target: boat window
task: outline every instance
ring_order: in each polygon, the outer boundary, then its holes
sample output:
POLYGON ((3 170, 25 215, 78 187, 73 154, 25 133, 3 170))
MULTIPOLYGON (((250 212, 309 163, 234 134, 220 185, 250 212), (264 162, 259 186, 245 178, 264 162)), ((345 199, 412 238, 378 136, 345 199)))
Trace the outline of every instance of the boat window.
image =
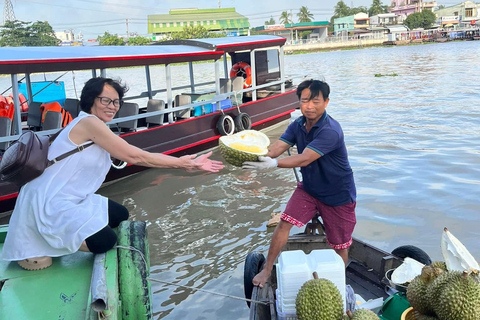
POLYGON ((279 63, 278 51, 274 49, 270 50, 267 50, 267 63, 268 73, 269 73, 280 72, 279 63))

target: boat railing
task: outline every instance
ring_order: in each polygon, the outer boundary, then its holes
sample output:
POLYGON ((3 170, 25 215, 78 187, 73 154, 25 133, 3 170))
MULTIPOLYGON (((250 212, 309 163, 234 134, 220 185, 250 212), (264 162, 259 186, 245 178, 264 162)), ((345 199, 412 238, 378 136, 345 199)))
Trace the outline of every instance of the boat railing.
MULTIPOLYGON (((229 98, 236 99, 240 94, 270 87, 274 85, 280 85, 284 82, 282 80, 278 80, 259 85, 254 86, 240 90, 217 94, 211 99, 203 101, 198 101, 190 104, 179 106, 166 106, 166 108, 162 110, 141 113, 134 115, 114 119, 106 124, 110 125, 120 123, 132 120, 142 119, 148 117, 169 114, 173 114, 180 111, 186 110, 190 110, 196 107, 208 104, 213 104, 217 106, 213 110, 213 112, 221 111, 220 105, 219 103, 224 100, 229 98)), ((18 139, 21 135, 10 135, 8 136, 0 137, 0 143, 14 141, 18 139)), ((50 135, 55 133, 60 129, 47 130, 37 131, 36 133, 40 135, 50 135)), ((179 88, 189 88, 189 86, 176 87, 179 88)), ((175 122, 171 117, 169 123, 175 122)), ((239 107, 240 103, 236 102, 236 107, 239 107)), ((162 90, 156 90, 160 92, 162 90)))

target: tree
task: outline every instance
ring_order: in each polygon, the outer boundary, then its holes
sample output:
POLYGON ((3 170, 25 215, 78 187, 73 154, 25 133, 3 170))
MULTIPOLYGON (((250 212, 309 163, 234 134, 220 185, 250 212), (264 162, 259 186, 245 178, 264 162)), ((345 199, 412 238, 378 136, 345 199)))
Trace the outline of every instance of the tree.
POLYGON ((428 28, 434 24, 436 20, 436 16, 432 11, 428 10, 424 10, 421 12, 419 12, 411 14, 404 20, 404 25, 406 25, 409 29, 424 28, 428 28))
POLYGON ((310 12, 306 6, 302 6, 300 9, 298 14, 297 15, 298 18, 300 23, 309 22, 311 22, 314 17, 314 15, 310 12))
POLYGON ((0 27, 0 46, 10 46, 14 47, 23 46, 55 46, 59 45, 61 41, 55 37, 53 29, 48 22, 36 21, 38 22, 25 22, 16 20, 14 21, 6 21, 4 25, 0 27))
POLYGON ((382 4, 381 0, 373 0, 372 4, 369 10, 368 11, 369 16, 374 16, 383 13, 387 13, 388 11, 388 6, 386 5, 382 5, 382 4))
POLYGON ((121 46, 125 45, 125 43, 123 39, 117 36, 119 35, 115 34, 115 35, 108 33, 110 32, 105 32, 103 36, 98 36, 97 38, 97 42, 98 40, 100 46, 121 46))
POLYGON ((445 7, 445 5, 439 5, 438 8, 438 10, 446 8, 445 7))
POLYGON ((265 25, 274 25, 276 23, 272 15, 270 19, 271 20, 265 21, 265 25))
POLYGON ((133 36, 135 37, 130 37, 127 44, 130 46, 135 46, 140 45, 140 46, 144 45, 148 45, 153 41, 150 39, 145 37, 137 36, 133 36))
POLYGON ((351 15, 351 11, 350 7, 347 6, 344 1, 341 0, 335 5, 334 10, 334 16, 332 17, 338 18, 347 16, 351 15))
POLYGON ((188 25, 190 26, 185 26, 182 31, 172 33, 170 37, 165 40, 171 40, 192 39, 213 38, 226 36, 225 32, 217 33, 213 32, 209 32, 205 27, 198 25, 200 26, 196 26, 188 25))
POLYGON ((280 16, 279 20, 281 24, 288 24, 293 23, 290 18, 290 16, 287 11, 283 11, 280 16))

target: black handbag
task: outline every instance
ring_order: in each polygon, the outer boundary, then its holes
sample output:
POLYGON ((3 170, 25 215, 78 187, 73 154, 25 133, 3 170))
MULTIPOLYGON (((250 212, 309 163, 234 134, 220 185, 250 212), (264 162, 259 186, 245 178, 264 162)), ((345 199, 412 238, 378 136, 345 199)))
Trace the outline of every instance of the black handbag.
POLYGON ((55 139, 61 131, 52 136, 40 136, 29 130, 21 135, 17 141, 13 142, 8 149, 4 153, 0 163, 0 180, 7 181, 17 184, 19 187, 36 178, 42 174, 46 168, 63 159, 77 152, 82 151, 93 144, 93 142, 78 147, 51 160, 48 160, 48 150, 49 146, 55 139))

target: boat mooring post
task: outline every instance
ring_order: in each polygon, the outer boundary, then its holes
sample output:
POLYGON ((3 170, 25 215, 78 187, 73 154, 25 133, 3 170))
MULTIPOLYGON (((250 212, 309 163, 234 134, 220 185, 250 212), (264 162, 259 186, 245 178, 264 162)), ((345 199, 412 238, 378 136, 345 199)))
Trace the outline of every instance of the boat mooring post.
MULTIPOLYGON (((166 79, 166 83, 167 103, 167 108, 171 108, 173 107, 172 90, 172 86, 171 69, 170 64, 165 64, 166 79)), ((173 117, 173 113, 171 112, 169 113, 168 114, 168 119, 169 123, 173 123, 174 122, 173 117)))
POLYGON ((147 90, 149 99, 152 99, 153 97, 152 93, 151 80, 149 65, 146 65, 145 68, 146 79, 147 85, 147 90))
POLYGON ((229 73, 227 59, 227 54, 225 53, 224 52, 223 57, 224 70, 225 78, 229 79, 227 78, 229 78, 229 73))
POLYGON ((22 129, 21 122, 20 106, 19 97, 18 82, 18 78, 17 74, 11 74, 12 92, 15 112, 14 113, 14 126, 15 134, 21 134, 22 129))
POLYGON ((284 65, 284 50, 283 46, 279 48, 280 58, 279 65, 280 63, 280 71, 281 83, 281 92, 284 93, 285 93, 285 84, 284 65))
POLYGON ((28 103, 32 103, 33 101, 33 97, 31 87, 31 83, 30 74, 28 73, 25 74, 26 86, 28 99, 28 103))
POLYGON ((102 78, 106 78, 106 69, 100 69, 100 75, 102 78))
MULTIPOLYGON (((217 97, 219 94, 220 96, 220 61, 221 60, 217 59, 214 64, 215 66, 215 87, 217 97)), ((221 109, 220 105, 220 101, 217 101, 216 104, 216 110, 220 110, 221 109)))
POLYGON ((193 65, 192 61, 189 61, 188 63, 189 67, 190 85, 191 89, 190 87, 192 93, 195 93, 195 84, 194 80, 193 65))
MULTIPOLYGON (((254 89, 256 86, 256 77, 255 58, 255 50, 252 50, 250 53, 250 61, 252 83, 251 85, 254 89)), ((257 92, 256 90, 252 90, 252 101, 256 101, 257 99, 257 92)))

